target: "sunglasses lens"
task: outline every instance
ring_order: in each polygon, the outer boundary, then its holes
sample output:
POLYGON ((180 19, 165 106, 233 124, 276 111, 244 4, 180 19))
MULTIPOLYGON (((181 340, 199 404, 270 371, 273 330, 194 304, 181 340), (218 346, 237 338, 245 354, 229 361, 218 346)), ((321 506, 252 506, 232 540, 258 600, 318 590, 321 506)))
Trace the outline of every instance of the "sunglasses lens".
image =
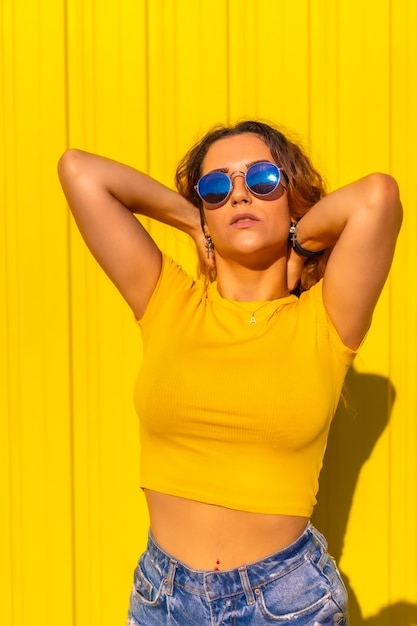
MULTIPOLYGON (((280 170, 274 163, 268 162, 263 162, 255 164, 248 168, 245 178, 247 187, 254 195, 265 196, 271 194, 278 187, 280 180, 280 170)), ((197 190, 199 195, 206 204, 215 206, 220 204, 228 198, 232 187, 231 181, 228 175, 222 172, 215 171, 207 174, 200 179, 197 185, 197 190)))
POLYGON ((230 192, 231 184, 229 177, 225 174, 221 172, 212 172, 207 174, 200 179, 197 186, 198 192, 203 201, 208 204, 212 204, 214 205, 219 204, 227 198, 230 192))
POLYGON ((248 169, 246 175, 246 182, 248 187, 254 194, 263 196, 272 193, 277 187, 280 181, 280 170, 275 164, 267 162, 255 164, 248 169))

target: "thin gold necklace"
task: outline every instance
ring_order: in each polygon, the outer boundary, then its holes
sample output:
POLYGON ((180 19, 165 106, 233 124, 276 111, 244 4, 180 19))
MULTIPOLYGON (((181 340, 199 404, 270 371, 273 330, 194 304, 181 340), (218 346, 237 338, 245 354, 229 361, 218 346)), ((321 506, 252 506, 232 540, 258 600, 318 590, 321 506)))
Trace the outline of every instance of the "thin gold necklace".
POLYGON ((251 314, 250 320, 249 323, 250 325, 257 324, 257 321, 255 315, 262 309, 276 300, 280 298, 283 298, 290 294, 287 290, 287 292, 281 296, 277 298, 263 303, 262 305, 255 309, 251 311, 242 305, 241 305, 237 302, 233 300, 228 300, 237 307, 251 314))

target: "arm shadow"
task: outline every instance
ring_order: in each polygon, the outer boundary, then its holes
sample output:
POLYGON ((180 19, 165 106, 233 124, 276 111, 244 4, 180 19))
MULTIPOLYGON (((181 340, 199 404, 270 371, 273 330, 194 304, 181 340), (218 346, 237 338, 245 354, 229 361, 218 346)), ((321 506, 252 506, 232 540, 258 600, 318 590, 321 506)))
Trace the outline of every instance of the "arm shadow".
MULTIPOLYGON (((320 487, 317 504, 311 521, 327 538, 330 552, 338 562, 342 553, 345 534, 354 493, 361 468, 369 458, 376 443, 388 424, 395 399, 395 390, 388 379, 379 375, 361 374, 351 367, 346 379, 344 398, 340 402, 331 428, 322 471, 320 477, 320 487)), ((401 602, 385 607, 376 615, 363 619, 360 607, 347 577, 342 573, 349 595, 350 626, 414 626, 417 622, 417 605, 406 602, 401 602)))

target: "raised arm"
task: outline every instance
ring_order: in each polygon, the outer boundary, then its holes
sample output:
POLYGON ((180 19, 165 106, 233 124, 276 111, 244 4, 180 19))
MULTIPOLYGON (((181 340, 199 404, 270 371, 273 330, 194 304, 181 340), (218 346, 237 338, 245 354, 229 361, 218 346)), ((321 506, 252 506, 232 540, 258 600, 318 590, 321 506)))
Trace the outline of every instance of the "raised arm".
POLYGON ((161 268, 161 254, 155 243, 133 213, 147 216, 185 231, 195 239, 201 230, 198 210, 179 194, 146 175, 130 167, 109 159, 78 150, 71 149, 64 153, 59 162, 58 169, 60 180, 66 197, 79 229, 88 247, 100 265, 119 290, 138 318, 142 316, 158 279, 161 268))
POLYGON ((319 201, 303 218, 298 224, 297 241, 307 249, 315 251, 334 245, 325 272, 323 283, 323 296, 326 309, 345 345, 354 349, 360 344, 369 327, 375 306, 389 272, 402 219, 402 211, 397 184, 393 178, 386 174, 372 174, 334 192, 319 201))

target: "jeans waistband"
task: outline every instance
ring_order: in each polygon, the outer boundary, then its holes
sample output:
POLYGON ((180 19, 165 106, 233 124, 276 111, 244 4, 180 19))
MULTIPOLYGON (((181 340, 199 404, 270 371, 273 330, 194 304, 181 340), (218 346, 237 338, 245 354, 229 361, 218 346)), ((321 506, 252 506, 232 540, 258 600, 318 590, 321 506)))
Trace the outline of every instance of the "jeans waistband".
POLYGON ((277 552, 262 559, 234 569, 217 571, 211 570, 194 570, 165 552, 156 542, 150 530, 149 533, 147 551, 150 558, 165 579, 166 593, 171 596, 175 585, 181 587, 192 593, 205 597, 209 601, 244 592, 249 604, 256 602, 252 591, 263 584, 284 575, 298 566, 318 548, 321 555, 327 550, 327 543, 323 536, 308 522, 305 529, 295 542, 277 552))

